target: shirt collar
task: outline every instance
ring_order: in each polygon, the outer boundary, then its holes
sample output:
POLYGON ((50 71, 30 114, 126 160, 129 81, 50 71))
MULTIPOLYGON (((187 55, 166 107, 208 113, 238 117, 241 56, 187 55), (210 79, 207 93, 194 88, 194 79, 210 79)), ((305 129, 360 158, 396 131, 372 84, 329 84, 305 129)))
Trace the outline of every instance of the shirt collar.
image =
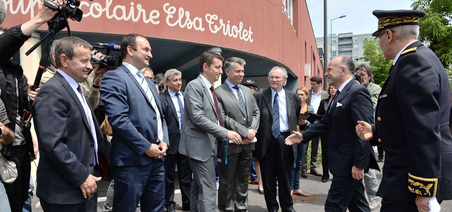
POLYGON ((227 78, 225 82, 227 83, 227 84, 231 89, 231 90, 237 85, 235 85, 232 83, 231 83, 227 78))
MULTIPOLYGON (((174 92, 169 89, 167 89, 169 94, 171 95, 169 96, 175 96, 177 93, 174 92)), ((177 92, 180 93, 180 92, 181 91, 177 92)))
POLYGON ((135 76, 139 70, 134 66, 126 62, 122 62, 123 65, 126 66, 127 69, 135 76))
POLYGON ((349 79, 342 84, 341 85, 338 89, 341 93, 342 91, 347 84, 352 80, 353 80, 353 77, 349 79))
POLYGON ((209 89, 213 86, 212 85, 204 76, 200 74, 200 76, 207 88, 209 89))
POLYGON ((73 78, 68 75, 63 71, 59 69, 58 68, 58 73, 60 73, 70 85, 74 90, 78 90, 77 89, 79 85, 80 84, 76 82, 73 78))
POLYGON ((272 89, 271 88, 272 94, 272 99, 274 97, 275 93, 278 93, 278 96, 281 97, 285 97, 285 94, 284 87, 278 92, 277 92, 272 89))
POLYGON ((408 46, 415 42, 416 42, 416 40, 411 42, 403 48, 396 56, 393 62, 393 65, 395 65, 401 54, 408 46))

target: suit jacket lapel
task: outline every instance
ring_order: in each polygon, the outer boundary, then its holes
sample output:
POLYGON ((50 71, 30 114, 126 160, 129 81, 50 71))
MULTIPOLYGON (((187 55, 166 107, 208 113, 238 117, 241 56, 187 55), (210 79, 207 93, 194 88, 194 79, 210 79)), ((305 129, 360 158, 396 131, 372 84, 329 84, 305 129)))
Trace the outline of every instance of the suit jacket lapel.
MULTIPOLYGON (((84 108, 77 95, 74 91, 70 85, 66 80, 60 73, 56 72, 54 76, 55 77, 59 80, 62 85, 66 90, 68 93, 72 98, 76 104, 79 109, 82 116, 83 121, 90 132, 91 133, 89 124, 84 108)), ((93 114, 92 117, 94 117, 93 114)))
POLYGON ((235 102, 237 107, 238 107, 239 111, 241 111, 244 116, 246 116, 244 112, 243 110, 242 112, 241 106, 237 98, 234 93, 231 89, 227 83, 223 83, 222 85, 224 89, 231 99, 235 102))
MULTIPOLYGON (((145 98, 149 104, 150 106, 151 104, 150 100, 147 96, 141 85, 137 80, 135 77, 126 66, 123 65, 121 66, 123 69, 131 79, 134 82, 141 92, 144 97, 145 95, 145 98)), ((148 85, 149 87, 149 82, 148 85)), ((155 95, 154 96, 155 98, 155 95)))
POLYGON ((215 105, 212 98, 210 98, 212 96, 210 90, 210 88, 207 88, 205 84, 204 83, 203 78, 202 80, 201 75, 199 75, 197 79, 197 81, 198 79, 200 84, 203 88, 204 96, 209 97, 208 99, 213 110, 214 112, 215 110, 215 115, 217 116, 217 120, 219 118, 217 113, 216 110, 215 105))
POLYGON ((330 114, 333 114, 338 104, 339 103, 347 96, 348 92, 348 91, 352 86, 352 85, 356 83, 353 79, 349 81, 344 88, 339 94, 340 95, 336 97, 335 102, 332 102, 336 105, 330 105, 331 108, 332 106, 330 114))
POLYGON ((287 117, 289 121, 290 119, 290 118, 293 114, 288 111, 292 111, 290 109, 294 107, 293 103, 293 99, 291 98, 289 98, 289 91, 287 89, 283 89, 285 90, 286 100, 286 105, 287 117))
POLYGON ((165 91, 164 96, 165 94, 165 101, 167 101, 167 105, 169 105, 174 116, 177 120, 177 113, 170 94, 168 91, 169 90, 165 91))
POLYGON ((265 104, 266 102, 267 108, 269 111, 269 113, 273 115, 272 110, 273 112, 272 103, 272 95, 271 88, 267 88, 269 89, 264 90, 263 96, 264 100, 265 104))

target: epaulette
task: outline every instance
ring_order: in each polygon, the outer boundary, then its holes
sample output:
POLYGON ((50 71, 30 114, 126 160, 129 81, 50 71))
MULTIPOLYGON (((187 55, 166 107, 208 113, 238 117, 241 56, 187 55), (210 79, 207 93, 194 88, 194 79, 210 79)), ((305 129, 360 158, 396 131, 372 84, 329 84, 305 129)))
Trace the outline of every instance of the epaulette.
POLYGON ((407 53, 416 51, 417 47, 412 47, 414 48, 406 49, 406 50, 402 52, 402 55, 407 53))

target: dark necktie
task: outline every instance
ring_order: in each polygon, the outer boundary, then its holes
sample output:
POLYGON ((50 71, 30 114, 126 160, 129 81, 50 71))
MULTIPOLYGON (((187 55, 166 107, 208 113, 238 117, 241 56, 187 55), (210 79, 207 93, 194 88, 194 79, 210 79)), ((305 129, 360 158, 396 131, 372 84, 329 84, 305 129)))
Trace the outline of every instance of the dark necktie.
POLYGON ((220 126, 223 126, 221 113, 219 108, 215 93, 213 86, 211 86, 210 89, 213 99, 216 111, 219 121, 220 126))
POLYGON ((182 102, 180 98, 181 94, 180 96, 180 93, 176 93, 176 95, 178 102, 180 114, 180 129, 182 129, 183 125, 184 109, 182 102))
POLYGON ((272 131, 272 135, 277 139, 279 138, 280 134, 280 122, 279 111, 278 94, 276 93, 274 97, 273 106, 273 116, 272 131))
POLYGON ((331 112, 332 108, 332 106, 333 108, 336 102, 337 97, 339 96, 340 92, 338 89, 332 101, 331 102, 328 112, 331 112))
POLYGON ((241 108, 242 112, 244 113, 246 118, 248 118, 247 113, 246 107, 246 103, 244 98, 242 94, 238 85, 233 86, 237 91, 238 98, 241 108))

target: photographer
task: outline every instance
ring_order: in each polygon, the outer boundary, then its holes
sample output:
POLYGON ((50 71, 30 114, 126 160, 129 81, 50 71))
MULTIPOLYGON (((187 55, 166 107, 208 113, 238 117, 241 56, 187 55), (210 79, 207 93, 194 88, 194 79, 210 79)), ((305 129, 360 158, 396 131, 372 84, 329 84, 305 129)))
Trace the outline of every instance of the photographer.
MULTIPOLYGON (((7 116, 9 121, 8 128, 15 133, 15 137, 11 145, 4 146, 2 150, 2 155, 8 159, 16 162, 18 172, 18 176, 14 182, 10 184, 5 184, 6 193, 7 193, 12 212, 21 211, 25 201, 28 197, 28 192, 31 166, 30 161, 30 154, 34 150, 28 148, 32 142, 31 139, 26 139, 25 135, 30 131, 22 125, 25 114, 25 110, 29 109, 29 103, 27 95, 28 86, 28 82, 20 65, 9 60, 19 49, 35 30, 55 16, 57 12, 47 7, 40 5, 38 14, 29 21, 21 25, 13 27, 0 35, 0 79, 1 99, 5 105, 7 116)), ((3 18, 6 13, 5 0, 0 0, 0 22, 3 22, 3 18)))

